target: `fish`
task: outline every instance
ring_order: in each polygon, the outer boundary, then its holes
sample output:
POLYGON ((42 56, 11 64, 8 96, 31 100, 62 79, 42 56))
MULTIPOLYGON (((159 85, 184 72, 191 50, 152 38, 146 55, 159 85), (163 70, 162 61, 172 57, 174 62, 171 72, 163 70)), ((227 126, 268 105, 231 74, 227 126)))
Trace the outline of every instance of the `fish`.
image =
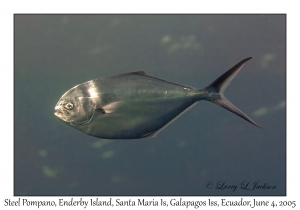
POLYGON ((62 95, 55 107, 54 114, 67 124, 91 136, 106 139, 135 139, 155 137, 161 131, 185 112, 202 100, 206 100, 226 109, 237 115, 257 127, 262 128, 231 103, 224 95, 225 90, 232 80, 242 68, 252 57, 248 57, 238 63, 210 84, 204 88, 196 88, 171 82, 149 75, 142 71, 133 72, 94 79, 75 86, 62 95))

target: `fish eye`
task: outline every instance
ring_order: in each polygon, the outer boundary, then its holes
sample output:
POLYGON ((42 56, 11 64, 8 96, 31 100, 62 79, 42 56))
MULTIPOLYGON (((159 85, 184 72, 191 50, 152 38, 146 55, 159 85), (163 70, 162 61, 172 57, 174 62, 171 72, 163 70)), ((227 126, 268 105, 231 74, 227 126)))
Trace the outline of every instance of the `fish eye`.
POLYGON ((69 102, 65 104, 64 107, 65 108, 68 110, 70 110, 74 109, 74 104, 70 102, 69 102))

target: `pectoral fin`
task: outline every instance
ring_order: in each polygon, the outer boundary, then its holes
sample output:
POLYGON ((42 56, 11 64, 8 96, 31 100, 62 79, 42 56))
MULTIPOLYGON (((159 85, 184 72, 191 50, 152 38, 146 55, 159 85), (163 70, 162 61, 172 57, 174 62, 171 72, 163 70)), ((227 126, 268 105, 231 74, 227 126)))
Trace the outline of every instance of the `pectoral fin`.
POLYGON ((99 111, 99 110, 103 112, 104 114, 108 114, 113 113, 122 105, 122 101, 116 101, 118 102, 113 102, 102 106, 96 107, 94 108, 99 111))

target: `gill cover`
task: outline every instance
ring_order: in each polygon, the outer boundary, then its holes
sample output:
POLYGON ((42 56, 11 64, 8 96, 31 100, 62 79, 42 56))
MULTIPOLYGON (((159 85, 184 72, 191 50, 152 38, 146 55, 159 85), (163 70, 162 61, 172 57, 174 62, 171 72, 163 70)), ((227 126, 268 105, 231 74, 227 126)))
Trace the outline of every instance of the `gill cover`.
POLYGON ((76 97, 75 100, 76 100, 76 104, 74 108, 70 114, 70 121, 69 121, 72 126, 74 126, 86 124, 93 118, 94 112, 94 107, 92 102, 90 98, 88 97, 76 97))

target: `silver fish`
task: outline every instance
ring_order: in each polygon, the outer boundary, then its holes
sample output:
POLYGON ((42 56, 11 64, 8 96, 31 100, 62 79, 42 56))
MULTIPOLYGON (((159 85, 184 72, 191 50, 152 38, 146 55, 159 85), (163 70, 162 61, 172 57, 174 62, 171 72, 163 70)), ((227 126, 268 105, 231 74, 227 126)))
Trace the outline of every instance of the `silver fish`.
POLYGON ((201 100, 206 100, 216 104, 232 112, 258 127, 260 127, 246 115, 227 100, 224 96, 223 92, 240 70, 251 57, 241 61, 205 88, 201 89, 191 87, 170 82, 148 75, 142 71, 123 74, 95 79, 78 85, 67 91, 60 99, 55 107, 55 115, 69 125, 89 135, 106 139, 136 139, 140 138, 153 137, 178 117, 194 105, 201 100))

